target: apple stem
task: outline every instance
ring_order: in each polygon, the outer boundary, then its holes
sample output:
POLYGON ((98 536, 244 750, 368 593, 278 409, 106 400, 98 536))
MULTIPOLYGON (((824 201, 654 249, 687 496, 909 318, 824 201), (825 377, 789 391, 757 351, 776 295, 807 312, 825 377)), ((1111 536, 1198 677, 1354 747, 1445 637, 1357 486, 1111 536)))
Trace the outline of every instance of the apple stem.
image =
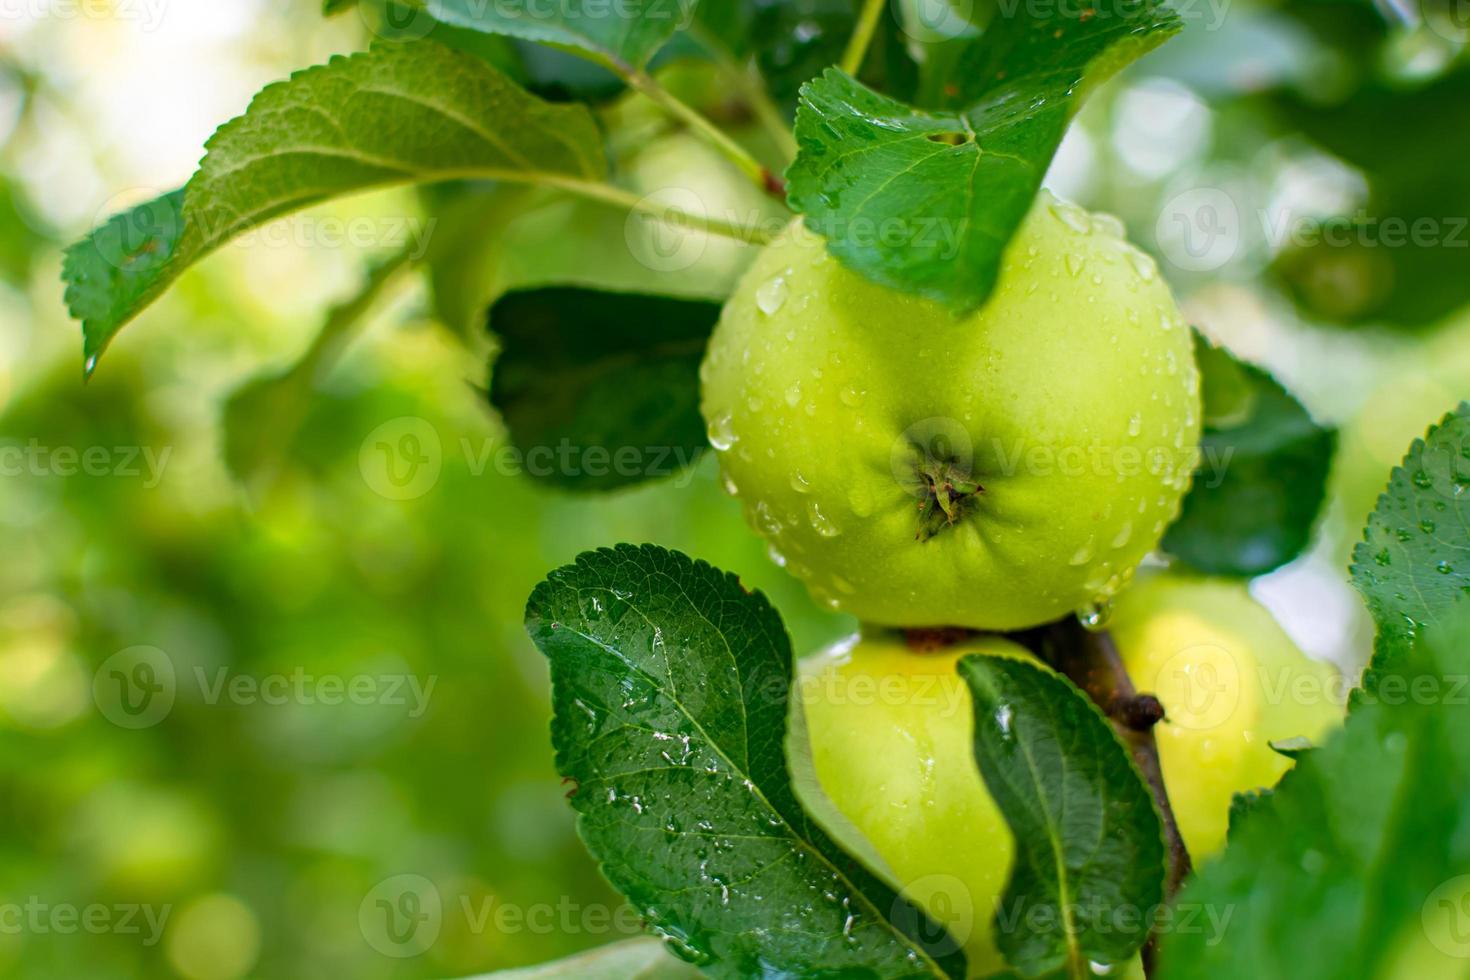
POLYGON ((671 116, 702 136, 729 160, 761 190, 785 204, 785 185, 766 167, 731 137, 697 110, 682 101, 664 87, 646 71, 638 70, 623 74, 629 86, 647 97, 671 116))
MULTIPOLYGON (((1151 790, 1163 824, 1167 855, 1164 901, 1172 902, 1192 871, 1192 862, 1168 798, 1153 727, 1164 717, 1164 708, 1155 696, 1137 691, 1107 630, 1089 630, 1072 617, 1044 628, 1040 639, 1045 656, 1096 703, 1113 724, 1151 790)), ((1157 931, 1151 934, 1140 952, 1146 976, 1154 974, 1159 937, 1157 931)))

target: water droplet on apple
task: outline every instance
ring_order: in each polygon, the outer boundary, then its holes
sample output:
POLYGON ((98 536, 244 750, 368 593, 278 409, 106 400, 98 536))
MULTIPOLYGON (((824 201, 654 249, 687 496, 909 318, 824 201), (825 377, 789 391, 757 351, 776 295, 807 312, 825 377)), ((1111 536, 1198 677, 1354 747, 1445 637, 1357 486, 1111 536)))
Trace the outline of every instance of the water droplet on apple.
POLYGON ((1054 201, 1050 206, 1051 212, 1064 224, 1075 232, 1085 235, 1091 234, 1094 226, 1091 217, 1081 207, 1062 201, 1054 201))
POLYGON ((837 536, 841 533, 840 529, 825 515, 821 511, 817 501, 808 501, 807 514, 810 525, 819 535, 825 538, 832 538, 837 536))
POLYGON ((756 303, 761 312, 767 315, 773 315, 781 309, 785 302, 788 294, 788 289, 785 276, 776 276, 762 284, 756 291, 756 303))
POLYGON ((723 413, 715 418, 710 424, 707 431, 707 436, 712 446, 718 451, 727 451, 734 445, 738 438, 734 431, 732 416, 728 413, 723 413))
POLYGON ((1096 631, 1105 629, 1112 616, 1112 603, 1106 599, 1102 601, 1088 604, 1077 611, 1077 619, 1084 628, 1090 631, 1096 631))
POLYGON ((1125 522, 1111 542, 1111 546, 1115 549, 1120 549, 1126 546, 1131 538, 1133 527, 1131 520, 1125 522))
MULTIPOLYGON (((1128 253, 1129 261, 1139 278, 1145 282, 1152 282, 1157 276, 1157 265, 1152 257, 1136 249, 1130 249, 1128 253)), ((1163 320, 1168 321, 1169 319, 1166 315, 1163 320)))

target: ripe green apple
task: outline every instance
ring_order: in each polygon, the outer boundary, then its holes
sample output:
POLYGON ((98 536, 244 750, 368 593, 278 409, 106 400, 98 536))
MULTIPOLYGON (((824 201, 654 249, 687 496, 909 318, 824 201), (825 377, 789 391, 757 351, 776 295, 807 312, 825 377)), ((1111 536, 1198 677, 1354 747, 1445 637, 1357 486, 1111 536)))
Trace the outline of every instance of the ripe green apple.
POLYGON ((972 652, 1030 658, 1024 647, 993 636, 920 653, 910 648, 900 633, 878 630, 853 637, 800 662, 796 702, 805 726, 794 722, 790 753, 800 800, 843 845, 923 907, 964 946, 973 976, 984 976, 1004 966, 993 939, 995 902, 1006 888, 1015 842, 1003 817, 987 791, 973 756, 973 707, 967 687, 955 670, 959 657, 972 652), (809 762, 816 780, 802 780, 809 762))
POLYGON ((1192 474, 1199 432, 1199 383, 1189 331, 1152 261, 1123 240, 1116 219, 1095 216, 1043 193, 1009 246, 994 295, 980 311, 958 319, 939 304, 870 283, 829 257, 821 239, 796 222, 757 258, 726 305, 703 366, 703 411, 728 484, 773 552, 820 600, 870 623, 911 627, 954 625, 991 630, 1019 629, 1049 621, 1120 591, 1171 521, 1192 474))
POLYGON ((1135 687, 1159 697, 1167 716, 1155 729, 1166 786, 1186 845, 1196 859, 1215 853, 1224 845, 1233 794, 1276 784, 1292 762, 1271 748, 1270 742, 1302 737, 1317 743, 1342 720, 1347 689, 1335 668, 1304 656, 1265 608, 1254 601, 1242 583, 1166 573, 1139 582, 1118 599, 1111 622, 1111 631, 1135 687))

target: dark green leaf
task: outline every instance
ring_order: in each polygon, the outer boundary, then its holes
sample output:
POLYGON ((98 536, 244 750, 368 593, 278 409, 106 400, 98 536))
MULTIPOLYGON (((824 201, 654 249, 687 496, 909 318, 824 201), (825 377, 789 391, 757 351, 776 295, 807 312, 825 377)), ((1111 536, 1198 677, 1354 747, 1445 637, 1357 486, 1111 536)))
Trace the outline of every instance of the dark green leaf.
POLYGON ((1273 791, 1268 788, 1233 794, 1229 815, 1228 840, 1234 842, 1244 824, 1255 813, 1269 806, 1273 791))
POLYGON ((795 128, 801 154, 788 172, 789 201, 843 263, 876 283, 944 302, 962 312, 981 306, 994 287, 1004 249, 1029 209, 1071 117, 1091 88, 1180 29, 1178 16, 1154 0, 1127 0, 1100 8, 1088 1, 1078 12, 1039 14, 1023 4, 1010 16, 999 16, 959 61, 948 109, 921 111, 872 90, 835 68, 803 87, 795 128))
POLYGON ((673 957, 659 940, 649 938, 628 940, 593 949, 589 952, 555 962, 526 968, 498 971, 468 980, 631 980, 696 980, 702 975, 695 968, 673 957))
POLYGON ((556 3, 543 3, 536 0, 424 0, 424 8, 439 22, 482 32, 508 35, 531 41, 561 45, 587 51, 624 71, 641 68, 676 32, 690 25, 694 8, 688 0, 633 0, 629 2, 610 2, 606 0, 560 0, 556 3))
POLYGON ((552 726, 559 773, 574 780, 580 832, 608 879, 674 948, 710 976, 899 977, 964 976, 963 956, 956 952, 934 958, 926 949, 955 950, 953 940, 839 849, 801 810, 792 789, 783 747, 792 672, 792 651, 780 619, 761 595, 747 592, 736 578, 662 548, 625 546, 587 554, 551 575, 530 597, 527 630, 551 663, 555 717, 552 726), (895 921, 937 938, 935 945, 912 938, 895 921))
POLYGON ((1266 372, 1235 360, 1229 353, 1196 336, 1196 349, 1202 377, 1204 416, 1200 462, 1180 515, 1163 540, 1164 549, 1196 568, 1212 574, 1248 577, 1264 574, 1294 559, 1306 548, 1326 495, 1326 483, 1336 446, 1336 431, 1317 425, 1306 410, 1266 372))
POLYGON ((69 309, 83 324, 89 370, 120 327, 151 301, 186 268, 235 235, 288 212, 339 195, 386 185, 467 175, 525 181, 549 177, 600 180, 607 169, 596 124, 584 107, 549 105, 529 95, 482 60, 430 42, 379 45, 370 52, 341 57, 262 90, 245 114, 221 127, 209 141, 207 154, 186 188, 114 217, 68 251, 64 271, 69 309))
POLYGON ((1434 650, 1419 647, 1386 676, 1378 697, 1360 707, 1324 746, 1304 756, 1271 795, 1269 806, 1257 807, 1235 829, 1225 856, 1207 864, 1177 900, 1176 928, 1165 935, 1162 976, 1168 980, 1357 980, 1370 977, 1463 978, 1470 949, 1460 916, 1470 891, 1470 834, 1465 833, 1464 814, 1470 811, 1470 709, 1467 705, 1462 651, 1470 633, 1440 630, 1434 650))
POLYGON ((1090 963, 1121 964, 1128 962, 1146 939, 1152 911, 1162 902, 1165 865, 1161 823, 1148 788, 1108 721, 1070 681, 1041 667, 1017 660, 973 654, 961 660, 959 670, 972 691, 975 714, 975 752, 983 779, 1017 840, 1015 866, 997 914, 997 941, 1008 963, 1025 977, 1040 977, 1064 970, 1069 977, 1091 977, 1090 963))
POLYGON ((676 473, 692 463, 708 444, 700 411, 698 367, 721 308, 718 303, 570 288, 549 288, 507 294, 490 309, 490 328, 501 340, 489 396, 504 418, 515 445, 525 454, 527 473, 566 489, 601 492, 676 473), (554 460, 543 467, 535 459, 554 460))
POLYGON ((1425 627, 1444 622, 1470 591, 1470 402, 1463 403, 1412 445, 1401 466, 1393 470, 1388 485, 1364 531, 1364 539, 1353 551, 1352 582, 1366 600, 1378 628, 1379 641, 1372 665, 1363 680, 1363 688, 1371 695, 1383 673, 1405 656, 1411 643, 1425 627))

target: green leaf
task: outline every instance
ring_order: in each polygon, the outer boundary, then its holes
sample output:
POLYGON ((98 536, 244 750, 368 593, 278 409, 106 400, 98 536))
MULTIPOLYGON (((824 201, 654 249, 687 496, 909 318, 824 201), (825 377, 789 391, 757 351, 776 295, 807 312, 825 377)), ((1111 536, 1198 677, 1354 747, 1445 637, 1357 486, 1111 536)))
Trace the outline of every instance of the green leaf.
POLYGON ((531 475, 568 490, 605 491, 676 473, 691 464, 708 445, 699 406, 699 368, 709 336, 720 315, 719 303, 571 288, 548 288, 507 294, 490 309, 489 325, 502 342, 492 375, 490 401, 502 415, 531 475), (533 456, 555 462, 534 466, 533 456))
POLYGON ((559 0, 553 4, 531 0, 424 0, 424 6, 434 19, 446 24, 533 41, 573 47, 592 53, 623 72, 639 69, 677 32, 690 25, 694 5, 688 0, 559 0))
POLYGON ((504 970, 482 975, 467 980, 589 980, 697 980, 701 975, 699 971, 670 955, 661 942, 651 938, 639 938, 611 944, 552 963, 518 969, 504 970))
POLYGON ((1237 828, 1223 857, 1206 864, 1177 900, 1176 929, 1166 934, 1161 954, 1164 980, 1362 980, 1366 978, 1463 978, 1470 946, 1457 915, 1470 892, 1470 836, 1465 833, 1464 814, 1470 811, 1470 727, 1462 652, 1470 634, 1462 629, 1437 631, 1435 646, 1423 645, 1396 667, 1380 696, 1356 710, 1324 746, 1302 757, 1274 791, 1267 806, 1255 808, 1237 828))
MULTIPOLYGON (((731 25, 716 36, 735 39, 731 47, 743 47, 734 54, 751 53, 775 102, 788 114, 795 111, 802 85, 840 61, 858 21, 858 6, 850 0, 793 0, 781 3, 730 2, 731 8, 748 7, 743 32, 731 25)), ((919 68, 903 44, 897 21, 889 12, 881 18, 858 78, 865 84, 892 97, 907 100, 915 93, 919 68)), ((704 3, 699 10, 701 20, 716 16, 706 12, 720 7, 718 3, 704 3)))
POLYGON ((1395 468, 1353 554, 1352 582, 1365 599, 1379 631, 1377 652, 1363 680, 1363 688, 1371 695, 1383 673, 1406 655, 1410 645, 1425 628, 1445 621, 1470 592, 1470 402, 1465 402, 1412 444, 1401 466, 1395 468))
POLYGON ((64 271, 69 309, 83 324, 88 371, 120 327, 160 294, 182 271, 233 236, 286 213, 340 195, 388 185, 472 175, 511 180, 601 180, 607 168, 593 116, 580 106, 552 106, 530 96, 480 59, 428 41, 409 44, 386 44, 303 71, 258 93, 246 113, 220 128, 209 141, 205 158, 186 188, 114 217, 68 251, 64 271))
POLYGON ((1236 360, 1231 354, 1196 335, 1196 350, 1202 377, 1204 412, 1201 458, 1179 517, 1163 539, 1163 549, 1198 569, 1212 574, 1247 577, 1264 574, 1294 559, 1306 548, 1326 496, 1326 485, 1337 441, 1335 431, 1318 425, 1300 403, 1266 372, 1236 360))
POLYGON ((1245 792, 1238 792, 1233 794, 1229 813, 1228 840, 1232 842, 1237 838, 1244 824, 1255 812, 1269 807, 1273 791, 1269 787, 1245 792))
POLYGON ((951 938, 838 848, 801 810, 792 789, 783 747, 792 675, 792 649, 780 619, 762 595, 747 592, 735 577, 661 548, 624 546, 588 554, 551 574, 529 599, 526 628, 551 665, 557 769, 577 787, 571 797, 582 836, 609 880, 676 951, 713 977, 785 976, 962 977, 965 965, 951 938), (904 930, 937 938, 927 943, 904 930))
POLYGON ((975 753, 984 780, 1018 842, 1014 869, 996 916, 998 943, 1009 964, 1023 976, 1038 977, 1061 971, 1074 978, 1092 977, 1089 963, 1120 964, 1128 962, 1147 938, 1152 910, 1162 902, 1165 862, 1162 827, 1148 788, 1108 721, 1070 681, 1041 667, 1017 660, 973 654, 962 659, 959 669, 974 695, 975 753))
POLYGON ((1028 211, 1070 119, 1091 87, 1180 29, 1179 17, 1155 0, 1127 0, 1100 8, 1088 0, 1081 9, 1040 15, 1022 5, 1013 16, 999 17, 960 60, 949 108, 925 112, 874 91, 835 68, 804 86, 795 129, 801 152, 787 174, 790 203, 842 262, 875 283, 941 301, 961 312, 979 307, 993 290, 1006 245, 1028 211))

